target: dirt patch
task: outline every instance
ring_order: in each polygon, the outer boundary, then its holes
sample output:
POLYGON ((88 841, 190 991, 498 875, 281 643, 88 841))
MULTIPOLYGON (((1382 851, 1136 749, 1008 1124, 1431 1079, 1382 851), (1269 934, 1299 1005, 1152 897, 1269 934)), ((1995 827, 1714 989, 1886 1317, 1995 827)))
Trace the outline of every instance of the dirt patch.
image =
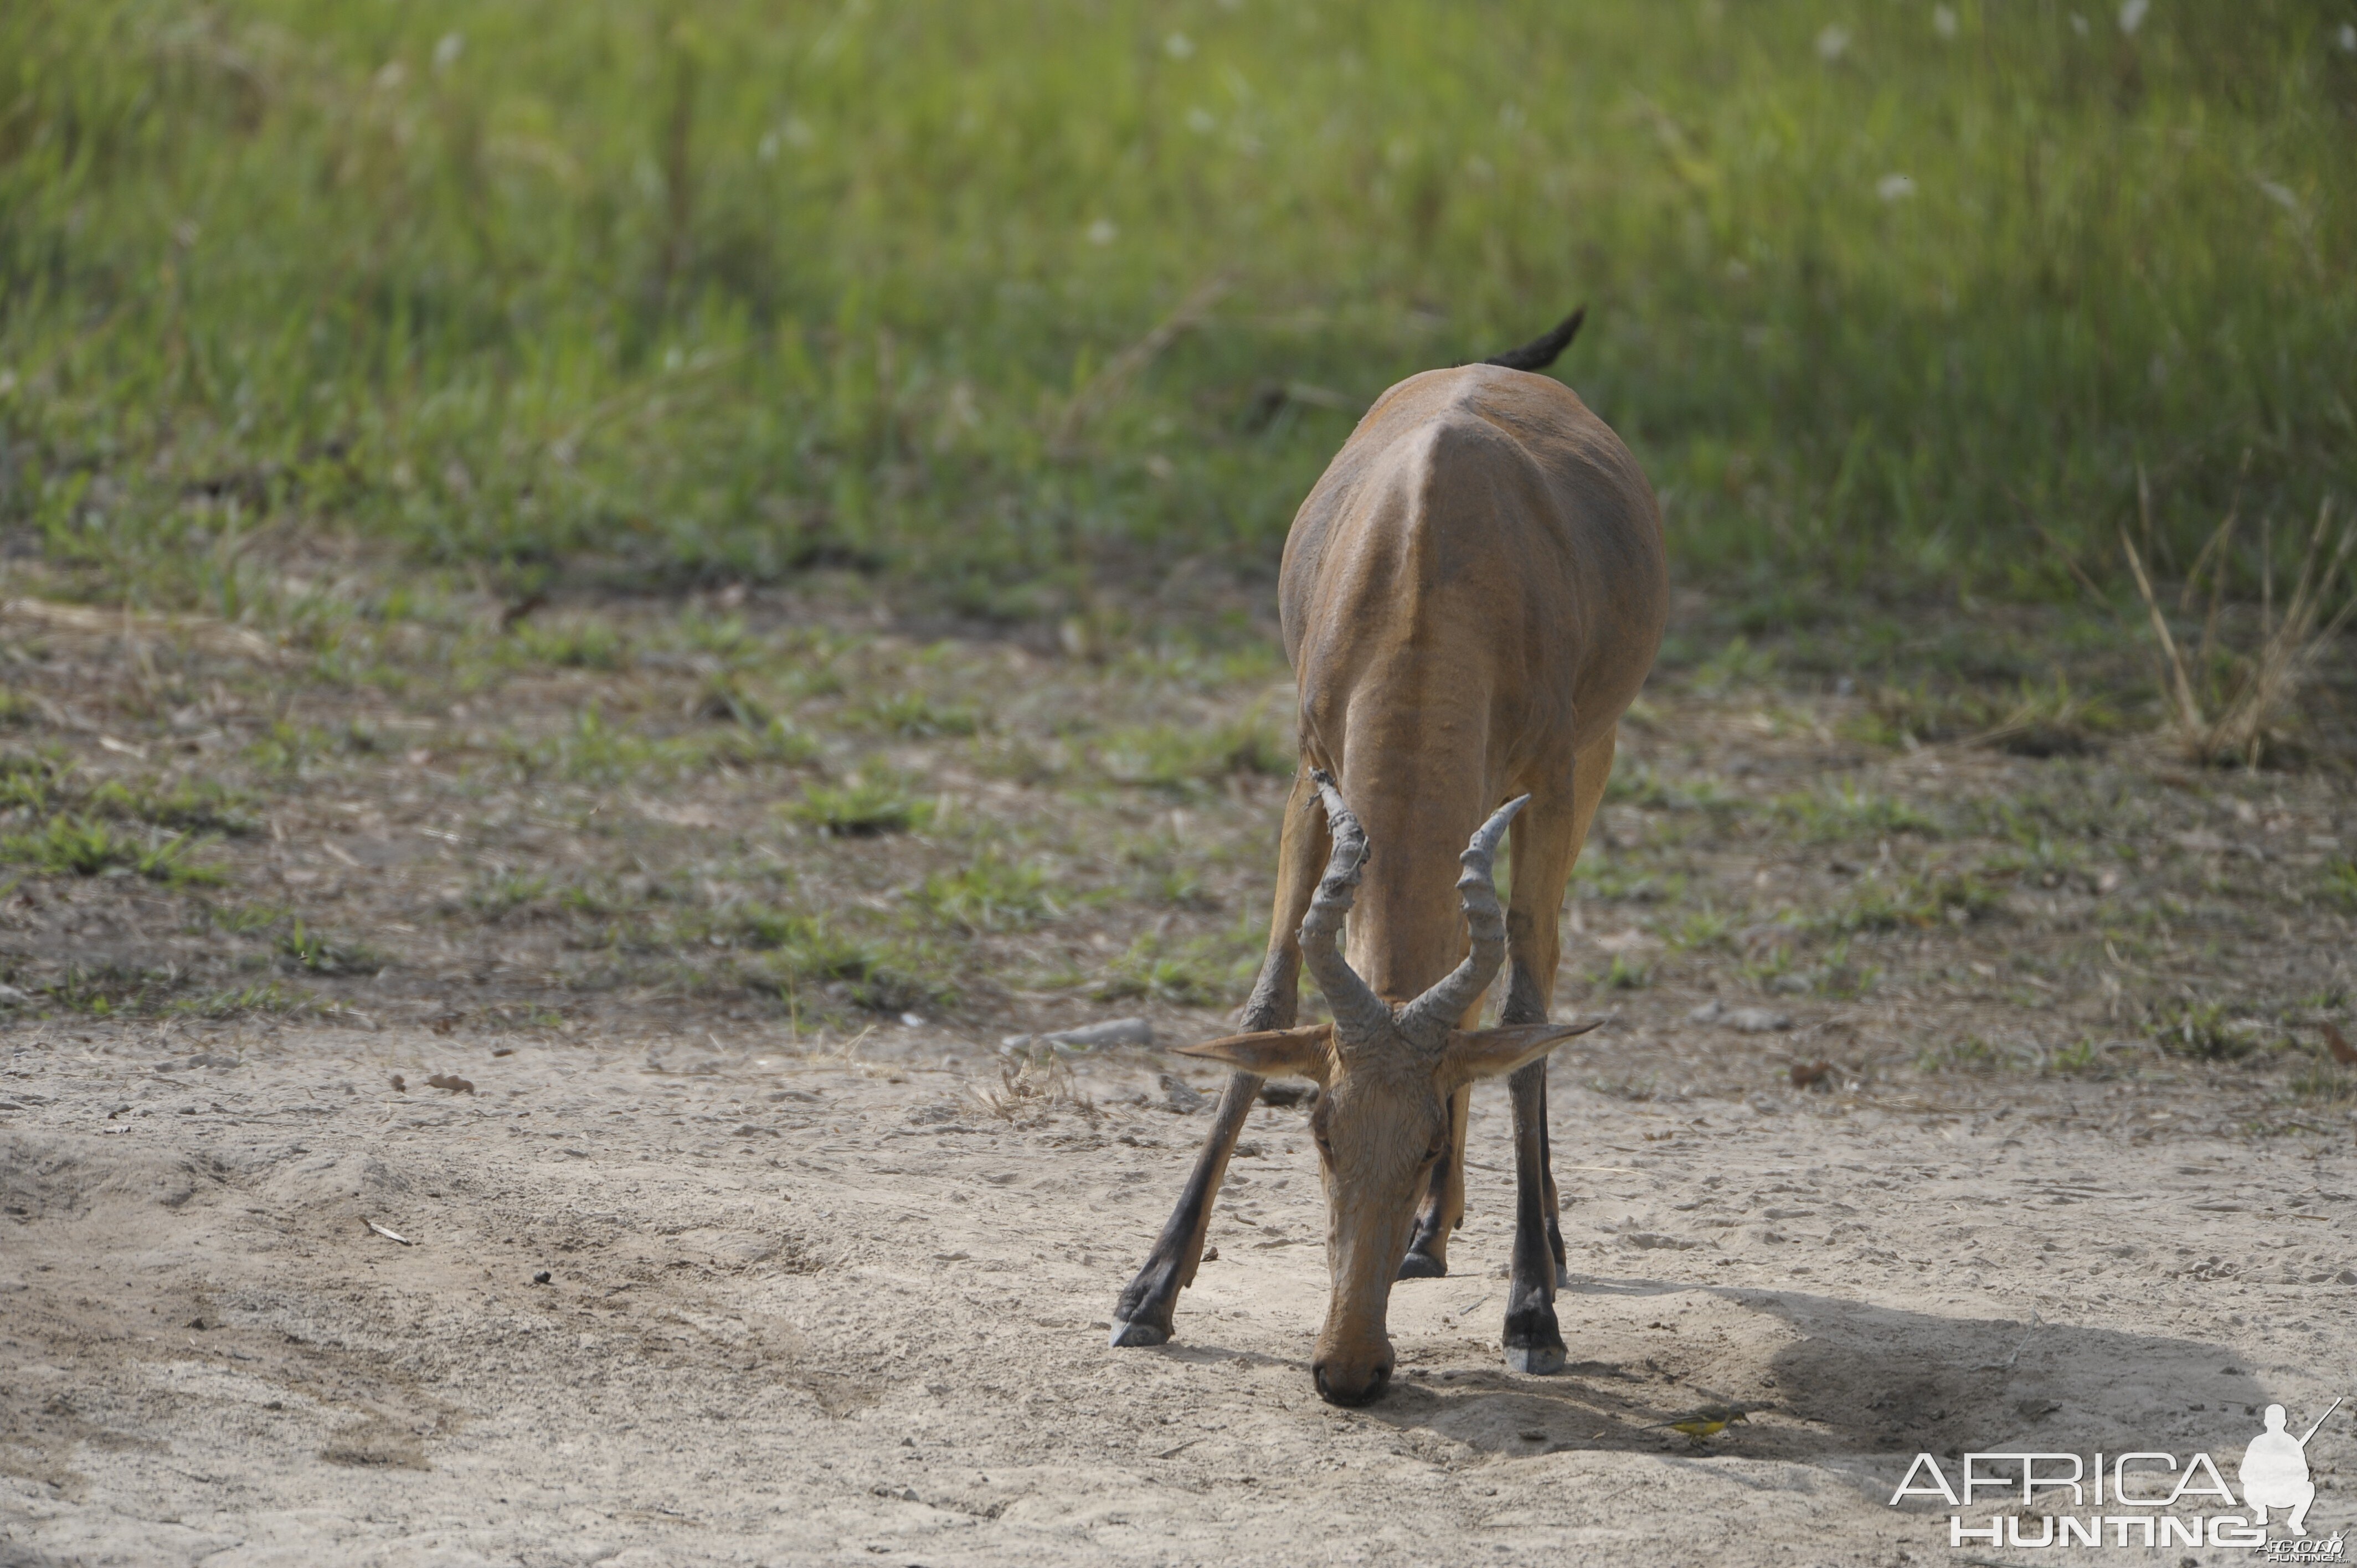
MULTIPOLYGON (((2357 1345, 2357 1164, 2348 1127, 2248 1137, 2245 1112, 2191 1085, 1942 1079, 1939 1090, 1792 1087, 1774 1047, 1707 1035, 1708 1071, 1749 1086, 1627 1098, 1594 1085, 1707 1077, 1693 1044, 1624 1029, 1567 1047, 1553 1100, 1574 1283, 1558 1303, 1576 1364, 1552 1380, 1509 1375, 1496 1348, 1512 1207, 1503 1095, 1476 1099, 1470 1214, 1447 1280, 1403 1284, 1393 1300, 1401 1371, 1393 1395, 1361 1412, 1321 1405, 1305 1367, 1325 1294, 1322 1200, 1300 1107, 1255 1111, 1172 1346, 1146 1352, 1104 1348, 1107 1308, 1159 1224, 1208 1114, 1176 1110, 1165 1079, 1209 1091, 1189 1063, 1132 1047, 1051 1073, 1002 1073, 992 1049, 937 1030, 855 1062, 796 1050, 781 1030, 714 1036, 704 1072, 664 1071, 643 1039, 524 1042, 497 1058, 426 1032, 282 1031, 226 1067, 196 1068, 152 1025, 21 1031, 7 1047, 9 1205, 0 1261, 0 1520, 13 1561, 175 1563, 265 1548, 382 1561, 709 1561, 1429 1562, 1437 1539, 1479 1557, 1539 1551, 1570 1561, 1762 1562, 1874 1563, 1944 1552, 1944 1515, 1886 1506, 1910 1456, 1990 1448, 2240 1451, 2267 1402, 2320 1413, 2357 1345), (478 1092, 420 1101, 386 1080, 464 1065, 478 1092), (1672 1423, 1718 1401, 1749 1417, 1699 1442, 1672 1423), (1694 1541, 1670 1517, 1743 1521, 1694 1541)), ((2335 1424, 2315 1444, 2319 1525, 2346 1525, 2352 1434, 2335 1424)))

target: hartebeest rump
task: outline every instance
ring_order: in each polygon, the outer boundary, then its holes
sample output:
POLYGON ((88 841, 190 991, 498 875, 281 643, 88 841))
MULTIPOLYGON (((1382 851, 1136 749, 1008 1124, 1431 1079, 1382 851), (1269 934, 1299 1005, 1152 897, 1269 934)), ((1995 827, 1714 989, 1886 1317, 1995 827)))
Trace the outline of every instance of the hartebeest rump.
POLYGON ((1311 1119, 1329 1203, 1329 1308, 1312 1359, 1317 1388, 1329 1402, 1357 1404, 1382 1393, 1394 1364, 1385 1320, 1393 1280, 1446 1274, 1448 1235, 1462 1221, 1467 1109, 1472 1079, 1511 1074, 1518 1203, 1503 1345, 1515 1370, 1558 1370, 1566 1355, 1551 1303, 1565 1262, 1545 1128, 1545 1052, 1586 1026, 1545 1022, 1559 956, 1557 916, 1572 868, 1609 775, 1619 720, 1648 673, 1663 629, 1667 579, 1657 503, 1630 451, 1574 392, 1542 374, 1578 327, 1577 314, 1545 339, 1481 365, 1421 373, 1389 390, 1366 414, 1296 515, 1280 569, 1281 626, 1298 690, 1301 766, 1285 812, 1270 943, 1239 1034, 1188 1049, 1233 1067, 1211 1130, 1172 1217, 1115 1310, 1114 1346, 1161 1344, 1200 1259, 1211 1203, 1238 1133, 1267 1075, 1308 1076, 1323 1086, 1311 1119), (1333 1023, 1294 1027, 1304 961, 1329 1000, 1333 1023), (1501 920, 1490 861, 1511 821, 1513 877, 1501 920), (1473 1027, 1501 960, 1512 963, 1499 1028, 1473 1027), (1336 945, 1347 912, 1347 958, 1336 945))

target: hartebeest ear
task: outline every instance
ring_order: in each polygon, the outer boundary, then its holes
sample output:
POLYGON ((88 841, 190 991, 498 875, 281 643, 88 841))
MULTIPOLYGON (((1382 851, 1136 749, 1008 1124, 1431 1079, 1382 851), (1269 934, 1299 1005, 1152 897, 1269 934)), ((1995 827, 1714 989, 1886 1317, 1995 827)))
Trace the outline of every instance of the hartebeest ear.
POLYGON ((1572 1022, 1507 1026, 1474 1030, 1451 1031, 1443 1056, 1440 1076, 1456 1084, 1510 1073, 1544 1055, 1562 1041, 1600 1026, 1603 1018, 1572 1022))
POLYGON ((1232 1036, 1178 1048, 1177 1054, 1222 1061, 1238 1069, 1263 1077, 1304 1077, 1324 1084, 1329 1073, 1331 1023, 1232 1036))

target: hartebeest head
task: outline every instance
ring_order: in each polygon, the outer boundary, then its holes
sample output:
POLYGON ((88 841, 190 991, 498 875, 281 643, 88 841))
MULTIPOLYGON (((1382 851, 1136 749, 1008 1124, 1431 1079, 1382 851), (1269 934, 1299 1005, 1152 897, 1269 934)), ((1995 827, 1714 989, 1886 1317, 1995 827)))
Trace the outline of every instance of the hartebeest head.
POLYGON ((1344 958, 1337 940, 1370 849, 1364 831, 1327 774, 1313 773, 1331 832, 1332 854, 1298 933, 1302 958, 1330 1004, 1332 1023, 1235 1036, 1185 1048, 1181 1054, 1217 1059, 1255 1075, 1308 1077, 1322 1085, 1311 1122, 1329 1203, 1329 1306, 1311 1365, 1320 1395, 1337 1404, 1361 1404, 1383 1391, 1394 1365, 1386 1326, 1388 1296, 1407 1242, 1416 1200, 1448 1146, 1448 1096, 1470 1079, 1509 1073, 1594 1024, 1544 1024, 1477 1029, 1460 1027, 1499 971, 1505 950, 1505 922, 1491 876, 1495 850, 1527 796, 1505 803, 1476 832, 1463 853, 1458 887, 1470 936, 1469 951, 1455 970, 1417 997, 1394 1004, 1377 994, 1344 958))

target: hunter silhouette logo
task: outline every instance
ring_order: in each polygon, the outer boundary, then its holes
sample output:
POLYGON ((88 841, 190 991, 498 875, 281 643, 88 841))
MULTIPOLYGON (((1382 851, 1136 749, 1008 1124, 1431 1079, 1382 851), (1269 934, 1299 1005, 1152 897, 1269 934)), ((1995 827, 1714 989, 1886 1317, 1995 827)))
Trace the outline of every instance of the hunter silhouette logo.
POLYGON ((2287 1412, 2281 1404, 2268 1404, 2264 1414, 2265 1431, 2248 1445, 2237 1474, 2244 1488, 2244 1504, 2252 1509, 2254 1525, 2265 1529, 2268 1509, 2280 1507, 2291 1509, 2287 1523, 2295 1536, 2306 1536, 2305 1517, 2317 1494, 2309 1475, 2305 1447, 2341 1402, 2338 1400, 2300 1438, 2293 1439, 2286 1430, 2287 1412))
POLYGON ((1939 1498, 1948 1506, 1950 1546, 2227 1547, 2259 1549, 2266 1561, 2340 1563, 2348 1561, 2340 1531, 2324 1541, 2309 1536, 2306 1518, 2318 1495, 2309 1469, 2309 1445, 2344 1402, 2337 1399, 2301 1435, 2290 1432, 2285 1406, 2272 1403, 2264 1411, 2263 1430, 2247 1444, 2236 1472, 2243 1494, 2239 1500, 2209 1453, 2193 1453, 2180 1465, 2177 1455, 2154 1450, 2085 1456, 2063 1452, 1972 1452, 1962 1455, 1962 1475, 1953 1485, 1934 1455, 1920 1452, 1889 1500, 1894 1508, 1911 1497, 1939 1498), (1968 1526, 1961 1510, 2007 1498, 2018 1507, 1968 1526), (2282 1526, 2289 1535, 2269 1541, 2269 1514, 2286 1509, 2282 1526), (2042 1528, 2035 1537, 2023 1534, 2025 1519, 2042 1528), (2197 1508, 2241 1511, 2190 1512, 2197 1508))

